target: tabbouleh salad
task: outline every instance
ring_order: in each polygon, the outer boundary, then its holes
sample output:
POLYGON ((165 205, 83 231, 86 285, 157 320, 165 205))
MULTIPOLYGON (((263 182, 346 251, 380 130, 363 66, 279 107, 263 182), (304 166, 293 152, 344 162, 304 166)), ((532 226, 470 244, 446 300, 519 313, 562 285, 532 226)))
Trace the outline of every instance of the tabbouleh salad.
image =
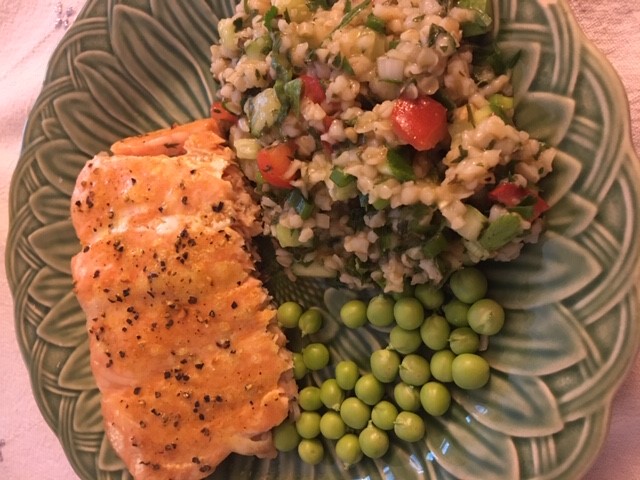
POLYGON ((492 0, 242 0, 232 17, 218 22, 220 41, 212 47, 212 72, 218 87, 213 116, 230 124, 229 141, 246 176, 255 183, 263 211, 264 233, 274 239, 277 260, 292 278, 302 275, 334 277, 353 288, 380 287, 386 292, 402 292, 407 284, 441 284, 455 269, 487 259, 508 260, 517 257, 524 243, 536 241, 542 228, 541 215, 549 208, 539 193, 539 181, 551 171, 555 151, 517 128, 513 122, 514 103, 510 72, 517 58, 505 58, 492 41, 492 0))

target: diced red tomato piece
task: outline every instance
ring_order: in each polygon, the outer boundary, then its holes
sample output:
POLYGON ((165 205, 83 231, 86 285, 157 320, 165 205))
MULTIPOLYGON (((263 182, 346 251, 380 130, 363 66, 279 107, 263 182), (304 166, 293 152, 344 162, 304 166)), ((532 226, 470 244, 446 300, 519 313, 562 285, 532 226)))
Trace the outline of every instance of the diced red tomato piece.
POLYGON ((257 165, 265 181, 275 187, 288 189, 292 188, 290 183, 292 178, 286 175, 291 166, 295 151, 293 146, 288 143, 281 143, 274 146, 264 148, 259 151, 257 157, 257 165))
POLYGON ((546 201, 539 196, 536 192, 522 186, 511 183, 505 182, 498 185, 489 192, 488 196, 490 200, 501 203, 507 207, 514 207, 518 206, 527 198, 535 198, 535 202, 533 205, 533 212, 532 219, 535 219, 550 208, 546 201))
POLYGON ((535 205, 534 204, 533 217, 534 219, 538 217, 548 210, 549 210, 550 206, 548 204, 545 200, 538 196, 535 205))
POLYGON ((503 204, 508 207, 512 207, 516 206, 526 197, 532 193, 526 188, 513 183, 501 183, 488 193, 489 199, 503 204))
POLYGON ((396 102, 391 115, 391 121, 393 130, 400 140, 412 146, 419 151, 424 151, 432 149, 440 142, 445 139, 448 133, 447 122, 447 111, 445 107, 431 97, 419 97, 415 99, 399 98, 396 102))
POLYGON ((310 75, 304 74, 299 77, 303 83, 303 97, 305 97, 312 101, 312 102, 320 104, 326 99, 325 91, 320 81, 317 77, 310 75))

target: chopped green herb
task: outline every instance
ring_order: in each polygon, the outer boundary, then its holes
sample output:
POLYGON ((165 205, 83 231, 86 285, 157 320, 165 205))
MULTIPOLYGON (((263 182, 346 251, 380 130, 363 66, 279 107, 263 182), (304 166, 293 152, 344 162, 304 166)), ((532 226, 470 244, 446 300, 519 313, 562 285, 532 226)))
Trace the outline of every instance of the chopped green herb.
POLYGON ((386 28, 386 24, 384 20, 377 16, 372 13, 370 13, 367 18, 365 22, 365 26, 375 31, 380 33, 384 33, 386 28))
POLYGON ((365 0, 359 4, 355 7, 351 9, 346 13, 341 21, 335 29, 334 29, 332 33, 336 31, 341 29, 347 25, 360 13, 370 6, 372 0, 365 0))
POLYGON ((294 189, 288 196, 287 200, 289 204, 293 207, 300 217, 304 220, 310 218, 313 212, 314 208, 313 204, 307 200, 299 189, 294 189))
POLYGON ((266 28, 269 32, 272 32, 274 28, 273 22, 277 16, 278 15, 278 11, 276 7, 275 6, 271 6, 267 11, 264 16, 264 24, 266 28))
POLYGON ((303 82, 299 77, 288 82, 284 86, 284 92, 291 106, 291 110, 295 113, 296 116, 300 114, 300 102, 302 94, 303 82))

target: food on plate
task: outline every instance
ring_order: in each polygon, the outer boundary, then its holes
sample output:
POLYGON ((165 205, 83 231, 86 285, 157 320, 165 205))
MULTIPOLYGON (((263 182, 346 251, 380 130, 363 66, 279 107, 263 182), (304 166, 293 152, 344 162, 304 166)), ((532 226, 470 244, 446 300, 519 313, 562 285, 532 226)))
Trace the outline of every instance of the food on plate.
POLYGON ((292 357, 285 347, 286 339, 276 323, 276 310, 256 274, 250 238, 255 235, 259 209, 245 187, 243 178, 218 132, 218 122, 208 119, 115 143, 112 156, 102 152, 87 163, 79 175, 71 202, 71 217, 83 250, 72 259, 74 290, 87 318, 92 371, 101 394, 105 431, 115 450, 136 479, 198 479, 209 475, 231 452, 268 458, 276 454, 271 430, 289 415, 292 399, 297 395, 292 357))
POLYGON ((503 56, 491 39, 493 2, 469 0, 399 0, 392 2, 373 0, 246 0, 239 3, 233 17, 219 21, 220 42, 212 46, 212 73, 217 84, 217 110, 235 118, 229 122, 229 139, 244 172, 257 186, 264 215, 264 233, 274 238, 278 261, 292 278, 307 275, 335 278, 353 288, 381 287, 385 292, 401 292, 410 284, 440 284, 460 266, 488 259, 507 260, 517 257, 524 243, 536 241, 542 228, 541 216, 549 207, 541 194, 539 181, 551 171, 555 151, 516 127, 511 70, 518 57, 503 56))

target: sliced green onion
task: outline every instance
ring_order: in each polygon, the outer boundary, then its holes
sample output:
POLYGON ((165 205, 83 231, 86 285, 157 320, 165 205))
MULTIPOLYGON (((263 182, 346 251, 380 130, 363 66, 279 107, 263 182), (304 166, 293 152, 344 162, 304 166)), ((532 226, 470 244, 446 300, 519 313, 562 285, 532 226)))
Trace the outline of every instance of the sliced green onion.
POLYGON ((338 187, 345 187, 354 182, 357 178, 352 175, 344 173, 340 168, 334 168, 331 173, 329 179, 338 187))
POLYGON ((365 0, 355 7, 346 12, 343 18, 336 28, 334 29, 332 33, 336 31, 341 29, 350 23, 357 15, 370 6, 372 0, 365 0))
POLYGON ((438 232, 427 240, 422 247, 422 251, 424 255, 428 258, 433 259, 443 251, 447 248, 448 243, 446 238, 442 232, 438 232))
POLYGON ((264 24, 266 28, 269 32, 273 31, 274 27, 273 26, 273 21, 276 17, 278 13, 278 10, 276 6, 271 6, 266 12, 264 15, 264 24))
POLYGON ((405 157, 397 150, 389 149, 387 153, 387 160, 390 171, 392 175, 401 182, 413 180, 415 179, 415 174, 410 160, 405 157))
POLYGON ((313 204, 308 201, 303 195, 301 191, 297 189, 293 189, 288 196, 287 200, 289 204, 293 207, 300 217, 304 220, 308 219, 312 215, 314 208, 313 204))

